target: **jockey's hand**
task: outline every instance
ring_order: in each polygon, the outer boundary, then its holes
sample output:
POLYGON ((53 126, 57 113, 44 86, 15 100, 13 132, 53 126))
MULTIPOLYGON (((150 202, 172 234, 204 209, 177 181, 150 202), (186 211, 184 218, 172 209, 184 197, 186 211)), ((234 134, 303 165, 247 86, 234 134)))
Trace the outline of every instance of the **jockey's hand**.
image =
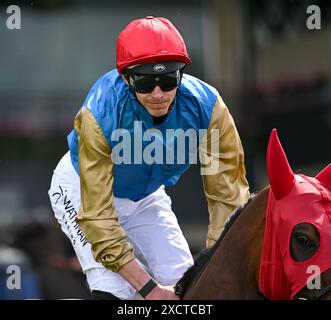
MULTIPOLYGON (((141 290, 147 283, 152 278, 142 268, 136 259, 133 259, 120 268, 119 273, 122 277, 126 279, 137 291, 141 290)), ((178 296, 174 292, 175 288, 172 286, 164 286, 157 284, 145 297, 146 300, 179 300, 178 296)))
POLYGON ((175 288, 172 286, 163 286, 159 284, 146 296, 145 300, 179 300, 179 298, 175 293, 175 288))

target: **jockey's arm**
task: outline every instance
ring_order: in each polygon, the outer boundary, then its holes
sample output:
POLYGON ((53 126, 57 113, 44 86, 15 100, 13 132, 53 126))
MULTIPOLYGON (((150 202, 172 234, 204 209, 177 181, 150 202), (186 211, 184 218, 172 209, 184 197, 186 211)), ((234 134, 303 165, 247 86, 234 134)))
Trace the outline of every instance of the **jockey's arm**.
POLYGON ((76 117, 74 125, 78 138, 78 145, 79 149, 78 154, 81 194, 81 203, 79 212, 77 216, 77 221, 85 235, 87 240, 91 243, 93 255, 96 261, 101 263, 107 268, 116 272, 125 264, 134 258, 133 250, 133 246, 127 241, 125 232, 118 222, 118 217, 113 204, 113 162, 111 156, 111 150, 93 114, 87 108, 83 107, 76 117))
POLYGON ((218 96, 213 109, 208 131, 205 137, 208 141, 200 146, 200 158, 203 163, 209 163, 209 165, 202 165, 202 171, 204 190, 208 205, 209 215, 209 223, 207 237, 207 247, 212 246, 219 237, 224 227, 226 219, 235 208, 247 200, 249 196, 249 186, 246 177, 246 172, 244 162, 244 153, 241 141, 232 117, 222 98, 218 96))
MULTIPOLYGON (((129 262, 119 269, 118 273, 124 278, 138 291, 142 289, 151 279, 151 278, 141 267, 137 260, 135 258, 129 262)), ((178 296, 174 292, 174 287, 170 286, 164 286, 157 284, 146 296, 146 300, 179 300, 178 296)))
MULTIPOLYGON (((97 122, 92 113, 86 108, 82 108, 75 119, 75 128, 78 137, 79 151, 79 163, 81 187, 81 204, 79 212, 77 216, 77 221, 85 235, 87 240, 91 243, 93 255, 96 261, 101 263, 107 268, 122 275, 138 292, 152 277, 146 273, 135 258, 132 244, 127 241, 126 235, 124 230, 118 222, 118 218, 113 203, 113 164, 111 156, 111 150, 97 122)), ((165 287, 158 284, 146 297, 146 299, 177 299, 173 287, 165 287)))

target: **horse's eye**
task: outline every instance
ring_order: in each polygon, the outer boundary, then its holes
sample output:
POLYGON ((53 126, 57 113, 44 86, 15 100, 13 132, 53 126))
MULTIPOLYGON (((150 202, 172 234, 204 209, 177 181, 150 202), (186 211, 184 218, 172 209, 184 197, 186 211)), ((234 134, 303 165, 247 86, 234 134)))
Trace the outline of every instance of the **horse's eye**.
POLYGON ((290 242, 290 252, 291 256, 295 261, 300 262, 305 261, 310 258, 315 254, 318 249, 320 245, 320 237, 319 233, 317 229, 314 225, 307 223, 302 223, 295 226, 292 232, 290 242))
POLYGON ((302 234, 295 234, 295 239, 297 243, 303 247, 312 247, 314 244, 306 235, 302 234))

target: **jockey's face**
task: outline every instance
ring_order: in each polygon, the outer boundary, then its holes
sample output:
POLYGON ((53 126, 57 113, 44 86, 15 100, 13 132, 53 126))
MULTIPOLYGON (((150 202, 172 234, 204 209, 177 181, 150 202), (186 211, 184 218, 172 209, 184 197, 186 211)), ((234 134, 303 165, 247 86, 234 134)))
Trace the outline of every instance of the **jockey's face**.
MULTIPOLYGON (((137 98, 140 103, 152 116, 156 117, 160 117, 165 115, 168 113, 170 106, 174 99, 177 91, 177 87, 169 91, 163 91, 160 86, 156 86, 151 92, 147 93, 143 93, 135 92, 137 98)), ((127 79, 122 75, 122 77, 126 84, 128 85, 127 79)))
POLYGON ((148 93, 140 93, 136 92, 137 99, 152 116, 157 117, 163 116, 167 114, 169 110, 171 104, 174 99, 176 94, 177 88, 170 91, 162 91, 160 87, 156 86, 152 92, 148 93))

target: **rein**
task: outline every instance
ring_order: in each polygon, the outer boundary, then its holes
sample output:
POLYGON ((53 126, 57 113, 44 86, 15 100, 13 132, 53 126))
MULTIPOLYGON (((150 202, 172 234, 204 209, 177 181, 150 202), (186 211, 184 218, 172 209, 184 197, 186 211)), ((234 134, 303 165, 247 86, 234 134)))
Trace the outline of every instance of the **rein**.
POLYGON ((309 299, 302 297, 296 296, 296 300, 318 300, 320 299, 329 292, 331 291, 331 284, 325 288, 321 289, 314 290, 313 293, 313 297, 310 299, 309 299), (315 292, 318 290, 318 293, 315 292))
POLYGON ((314 296, 313 300, 317 300, 324 296, 325 295, 330 291, 331 291, 331 283, 330 285, 323 289, 320 289, 320 290, 316 295, 314 290, 314 296))

